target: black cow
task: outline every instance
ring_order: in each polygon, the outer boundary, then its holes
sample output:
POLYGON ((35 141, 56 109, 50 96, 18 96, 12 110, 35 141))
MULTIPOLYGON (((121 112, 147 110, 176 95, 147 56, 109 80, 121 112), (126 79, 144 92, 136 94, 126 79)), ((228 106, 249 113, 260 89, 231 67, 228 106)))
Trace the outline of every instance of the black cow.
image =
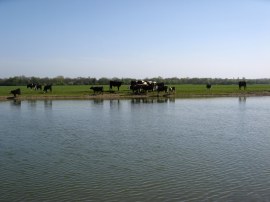
POLYGON ((19 87, 18 89, 12 90, 10 92, 11 95, 12 93, 15 98, 16 96, 17 95, 21 95, 21 91, 19 87))
POLYGON ((239 81, 238 86, 239 84, 239 89, 240 91, 243 86, 244 90, 245 90, 247 85, 246 82, 247 81, 239 81))
POLYGON ((30 88, 31 89, 35 87, 35 84, 33 83, 29 84, 27 84, 27 88, 30 88))
POLYGON ((110 88, 112 91, 112 87, 117 87, 119 92, 119 89, 123 82, 119 81, 110 81, 110 88))
POLYGON ((166 94, 168 91, 168 86, 162 85, 158 86, 157 87, 157 91, 158 93, 164 91, 166 94))
POLYGON ((208 84, 207 82, 206 87, 209 91, 210 90, 212 86, 209 82, 208 84))
POLYGON ((45 94, 46 91, 46 94, 49 89, 51 93, 52 91, 52 84, 47 84, 49 85, 45 85, 43 90, 45 94))
POLYGON ((94 91, 94 95, 96 92, 103 93, 103 86, 93 86, 89 88, 92 89, 94 91))

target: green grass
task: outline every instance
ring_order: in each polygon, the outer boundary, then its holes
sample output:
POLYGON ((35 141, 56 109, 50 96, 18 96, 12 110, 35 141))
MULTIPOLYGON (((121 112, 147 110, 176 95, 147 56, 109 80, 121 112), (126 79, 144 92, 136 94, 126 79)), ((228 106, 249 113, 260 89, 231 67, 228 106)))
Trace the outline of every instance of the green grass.
MULTIPOLYGON (((270 93, 270 85, 248 85, 246 90, 239 90, 237 85, 213 85, 211 90, 206 89, 205 85, 168 85, 171 86, 175 86, 176 90, 175 97, 203 96, 224 96, 228 95, 228 96, 232 95, 251 94, 270 93)), ((0 96, 11 96, 10 91, 17 88, 21 88, 22 96, 28 97, 35 96, 79 96, 93 95, 93 92, 88 85, 81 85, 75 86, 72 85, 68 86, 53 86, 53 91, 45 94, 41 90, 35 91, 36 90, 27 89, 26 86, 0 86, 0 96)), ((132 93, 129 89, 129 85, 124 85, 120 87, 120 91, 118 93, 117 88, 113 88, 115 94, 120 94, 123 96, 128 95, 132 95, 132 93)), ((110 94, 109 87, 108 85, 104 85, 104 94, 110 94)), ((156 96, 158 92, 149 92, 148 95, 151 96, 156 96)))

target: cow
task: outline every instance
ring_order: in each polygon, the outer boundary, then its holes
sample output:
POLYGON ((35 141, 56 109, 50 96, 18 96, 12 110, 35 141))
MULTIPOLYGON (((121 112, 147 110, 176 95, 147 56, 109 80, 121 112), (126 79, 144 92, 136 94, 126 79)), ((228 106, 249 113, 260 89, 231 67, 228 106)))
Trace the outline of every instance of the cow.
POLYGON ((243 86, 244 90, 246 89, 246 84, 247 86, 246 81, 239 81, 238 86, 239 84, 239 89, 240 91, 243 86))
POLYGON ((169 87, 169 92, 171 92, 175 93, 175 87, 169 87))
POLYGON ((46 92, 47 94, 47 92, 49 89, 51 93, 52 91, 52 84, 48 84, 46 85, 45 85, 43 90, 45 94, 46 92))
POLYGON ((167 93, 168 91, 168 86, 163 85, 157 86, 157 91, 159 95, 159 92, 165 91, 163 92, 167 93))
POLYGON ((33 83, 29 83, 31 84, 27 84, 27 88, 31 88, 29 89, 35 88, 35 84, 33 83))
POLYGON ((17 95, 21 95, 21 91, 19 87, 18 89, 12 90, 10 92, 11 95, 12 93, 15 98, 16 96, 17 95))
POLYGON ((209 91, 210 90, 212 86, 209 82, 208 84, 207 82, 206 87, 209 91))
POLYGON ((143 84, 131 84, 130 86, 130 90, 134 91, 132 92, 135 93, 133 92, 139 93, 141 90, 141 85, 143 84))
POLYGON ((123 83, 124 82, 119 81, 110 81, 110 88, 112 91, 112 87, 117 87, 118 88, 118 92, 120 87, 123 83))
POLYGON ((42 85, 40 84, 35 84, 35 90, 42 90, 42 85))
POLYGON ((92 89, 94 91, 94 95, 96 92, 103 93, 103 86, 93 86, 89 88, 92 89))
POLYGON ((138 93, 145 92, 147 93, 149 91, 154 91, 155 83, 155 82, 148 81, 136 80, 132 80, 130 84, 130 90, 134 91, 133 92, 134 94, 134 92, 138 93))

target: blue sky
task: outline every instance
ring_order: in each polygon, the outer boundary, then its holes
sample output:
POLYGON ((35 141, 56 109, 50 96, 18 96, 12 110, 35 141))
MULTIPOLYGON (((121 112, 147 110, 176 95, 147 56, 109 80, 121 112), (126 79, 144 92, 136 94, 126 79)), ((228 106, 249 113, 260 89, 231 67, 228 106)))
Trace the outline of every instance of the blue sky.
POLYGON ((67 77, 120 77, 141 78, 161 76, 165 78, 170 77, 181 77, 256 78, 270 78, 270 0, 0 0, 0 78, 23 75, 27 76, 52 77, 61 75, 67 77))

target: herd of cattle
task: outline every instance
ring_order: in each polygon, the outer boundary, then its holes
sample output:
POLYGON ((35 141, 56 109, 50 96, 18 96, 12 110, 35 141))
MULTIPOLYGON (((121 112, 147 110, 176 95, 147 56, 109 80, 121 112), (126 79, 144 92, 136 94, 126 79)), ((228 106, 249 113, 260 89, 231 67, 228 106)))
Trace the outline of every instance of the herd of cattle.
MULTIPOLYGON (((131 81, 129 88, 133 93, 137 94, 151 92, 155 91, 159 93, 159 92, 163 92, 168 93, 175 92, 175 87, 171 87, 167 86, 162 82, 158 83, 159 82, 148 81, 138 80, 135 80, 131 81)), ((109 86, 110 84, 110 90, 114 89, 112 88, 116 86, 119 92, 119 89, 123 83, 124 82, 118 81, 110 81, 109 86)), ((93 90, 94 93, 103 93, 103 86, 93 86, 89 89, 93 90)), ((238 85, 240 90, 243 86, 243 88, 246 89, 246 81, 239 81, 238 85)), ((212 87, 211 83, 207 83, 206 86, 206 87, 209 91, 212 87)))
MULTIPOLYGON (((42 85, 40 84, 35 83, 31 83, 26 85, 27 89, 30 88, 32 91, 32 89, 37 90, 42 90, 42 85)), ((45 86, 44 84, 43 91, 45 93, 49 92, 48 91, 52 92, 52 84, 46 84, 45 86)), ((12 93, 15 98, 17 95, 21 95, 21 90, 22 89, 18 88, 14 90, 11 90, 10 93, 11 95, 12 93)))
MULTIPOLYGON (((129 88, 134 94, 138 94, 156 91, 159 95, 160 92, 169 93, 174 93, 176 89, 174 88, 176 87, 170 87, 166 85, 162 82, 147 81, 139 80, 134 80, 130 82, 129 88)), ((122 81, 110 81, 109 85, 112 92, 113 88, 113 87, 117 87, 118 91, 123 83, 122 81)), ((27 84, 27 88, 33 89, 36 90, 42 90, 42 86, 41 84, 33 83, 29 83, 31 84, 27 84)), ((95 93, 103 93, 104 89, 103 90, 103 86, 93 86, 89 88, 95 93)), ((52 92, 52 84, 48 84, 43 86, 43 91, 45 93, 49 92, 48 91, 52 92)), ((12 90, 11 89, 10 94, 13 94, 14 97, 21 94, 21 91, 19 87, 18 89, 12 90)), ((245 90, 247 85, 246 81, 239 81, 238 86, 239 84, 239 89, 242 89, 242 86, 245 90)), ((210 90, 212 86, 209 82, 208 84, 207 82, 206 87, 209 91, 210 90)))
MULTIPOLYGON (((137 94, 146 93, 150 91, 153 92, 153 91, 157 91, 158 93, 164 91, 165 93, 170 92, 175 92, 175 87, 171 87, 167 86, 162 82, 161 83, 150 81, 136 80, 132 80, 134 81, 131 81, 129 88, 134 94, 137 94)), ((117 87, 118 91, 123 83, 122 81, 110 81, 109 86, 110 86, 110 90, 113 90, 113 87, 117 87)), ((103 86, 92 86, 90 89, 94 91, 94 93, 102 93, 103 91, 103 86)))

